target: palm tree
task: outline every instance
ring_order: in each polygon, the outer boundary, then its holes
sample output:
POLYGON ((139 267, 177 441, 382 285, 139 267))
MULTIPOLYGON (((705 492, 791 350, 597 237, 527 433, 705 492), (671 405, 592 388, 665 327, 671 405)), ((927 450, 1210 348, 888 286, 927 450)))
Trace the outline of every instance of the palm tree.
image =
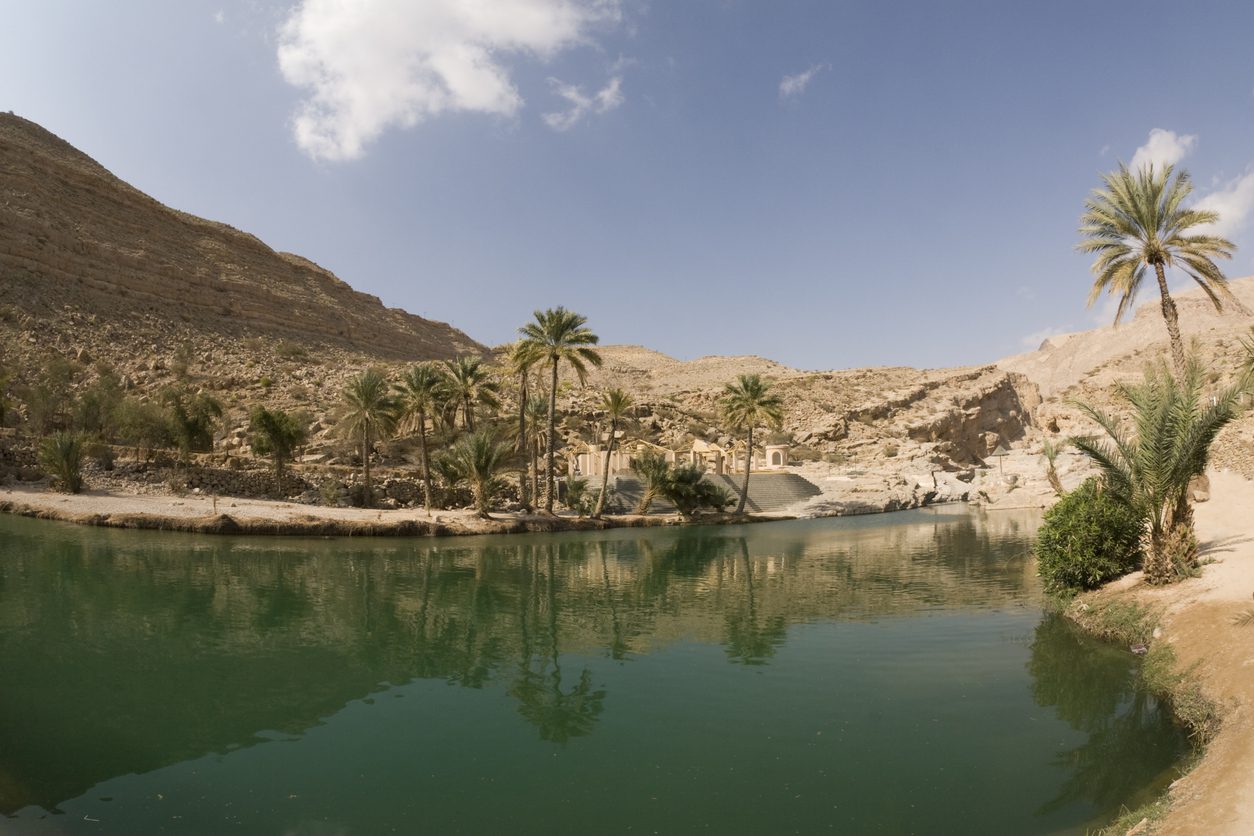
POLYGON ((539 477, 538 458, 544 448, 545 438, 544 424, 548 414, 548 399, 542 395, 528 397, 525 411, 526 417, 530 424, 527 453, 530 471, 530 486, 533 502, 539 499, 539 477))
POLYGON ((466 431, 474 433, 475 429, 474 420, 474 404, 480 404, 494 409, 498 404, 496 397, 499 388, 484 365, 482 358, 472 355, 462 355, 450 361, 444 361, 447 368, 447 385, 450 396, 461 404, 466 431))
POLYGON ((509 445, 500 441, 496 433, 490 429, 464 435, 451 446, 444 459, 444 469, 454 483, 467 483, 471 489, 477 513, 482 519, 492 519, 488 513, 491 503, 502 487, 498 474, 507 467, 511 451, 509 445))
POLYGON ((664 455, 654 450, 646 450, 635 456, 631 463, 631 469, 642 482, 642 492, 633 513, 639 515, 647 514, 655 498, 663 492, 671 470, 670 465, 664 455))
POLYGON ((518 378, 518 429, 515 444, 515 452, 519 462, 519 487, 520 503, 528 514, 533 510, 531 496, 528 490, 528 452, 531 448, 527 427, 530 374, 533 367, 542 359, 532 344, 519 340, 511 346, 507 356, 509 370, 518 378))
POLYGON ((360 444, 363 468, 364 503, 367 507, 372 504, 370 473, 370 458, 375 441, 389 435, 396 426, 398 418, 398 403, 390 393, 391 387, 385 376, 377 369, 368 369, 350 380, 342 394, 343 409, 340 428, 343 433, 360 444))
POLYGON ((432 508, 432 485, 427 436, 427 417, 438 409, 442 392, 448 384, 448 377, 433 363, 419 363, 406 371, 397 387, 400 426, 403 432, 417 432, 420 441, 421 463, 425 507, 429 515, 432 508))
POLYGON ((59 431, 45 438, 38 447, 38 459, 40 466, 57 479, 64 491, 73 494, 80 493, 83 487, 82 466, 86 451, 86 437, 83 433, 59 431))
POLYGON ((1176 574, 1195 565, 1196 549, 1188 491, 1192 478, 1205 472, 1211 444, 1220 430, 1235 417, 1241 396, 1249 388, 1250 376, 1248 372, 1234 384, 1211 397, 1209 406, 1203 403, 1202 389, 1205 373, 1195 358, 1189 358, 1183 376, 1173 376, 1165 366, 1151 367, 1141 384, 1121 386, 1120 394, 1131 408, 1132 432, 1127 431, 1115 418, 1093 406, 1081 403, 1076 405, 1100 426, 1107 438, 1073 438, 1073 445, 1097 464, 1112 495, 1133 510, 1145 523, 1145 575, 1150 583, 1169 583, 1176 574))
POLYGON ((616 443, 616 436, 619 423, 633 404, 631 396, 618 387, 607 390, 602 397, 601 405, 609 421, 609 430, 600 492, 592 514, 593 519, 599 519, 603 513, 607 495, 611 457, 616 443))
POLYGON ((567 310, 563 307, 534 312, 535 320, 519 329, 523 339, 540 359, 548 362, 551 374, 547 423, 547 438, 545 476, 545 512, 552 514, 555 495, 556 404, 559 367, 564 361, 574 370, 581 384, 586 380, 587 364, 599 367, 603 359, 591 346, 596 345, 600 339, 586 327, 586 317, 567 310))
POLYGON ((754 454, 753 430, 756 425, 765 423, 778 428, 782 421, 782 403, 778 397, 767 393, 771 386, 756 374, 740 375, 735 383, 725 385, 721 406, 724 417, 733 428, 747 431, 745 471, 742 489, 735 513, 739 516, 743 514, 748 494, 750 473, 754 454))
POLYGON ((294 416, 280 410, 271 410, 259 405, 251 412, 249 421, 250 445, 254 451, 260 455, 273 457, 275 468, 276 491, 281 495, 286 463, 291 460, 297 448, 304 444, 308 438, 308 431, 305 422, 294 416))
POLYGON ((1217 309, 1222 311, 1225 300, 1236 302, 1214 258, 1231 258, 1235 246, 1225 238, 1202 234, 1188 234, 1192 229, 1216 222, 1218 215, 1212 211, 1184 208, 1182 204, 1192 190, 1191 178, 1184 169, 1174 175, 1171 164, 1156 170, 1152 164, 1133 173, 1121 163, 1118 171, 1103 176, 1104 188, 1095 190, 1087 200, 1079 232, 1085 239, 1077 246, 1080 251, 1098 255, 1091 268, 1096 278, 1088 300, 1090 305, 1105 292, 1120 298, 1115 320, 1117 324, 1131 306, 1149 266, 1154 269, 1161 298, 1161 309, 1168 331, 1176 376, 1185 378, 1187 361, 1179 329, 1177 308, 1168 290, 1165 269, 1178 266, 1202 288, 1217 309))

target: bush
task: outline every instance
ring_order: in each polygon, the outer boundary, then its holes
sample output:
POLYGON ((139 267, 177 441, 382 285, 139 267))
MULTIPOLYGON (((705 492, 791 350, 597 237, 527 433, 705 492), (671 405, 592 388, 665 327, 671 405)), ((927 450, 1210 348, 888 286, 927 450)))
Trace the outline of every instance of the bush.
POLYGON ((83 489, 82 466, 86 451, 85 439, 81 434, 69 432, 57 432, 45 439, 41 444, 39 450, 39 462, 42 468, 57 480, 64 491, 75 495, 83 489))
POLYGON ((1046 513, 1037 541, 1038 571, 1048 589, 1055 592, 1093 589, 1110 580, 1123 576, 1136 568, 1141 556, 1140 546, 1142 527, 1137 515, 1103 488, 1101 481, 1094 476, 1066 495, 1046 513))

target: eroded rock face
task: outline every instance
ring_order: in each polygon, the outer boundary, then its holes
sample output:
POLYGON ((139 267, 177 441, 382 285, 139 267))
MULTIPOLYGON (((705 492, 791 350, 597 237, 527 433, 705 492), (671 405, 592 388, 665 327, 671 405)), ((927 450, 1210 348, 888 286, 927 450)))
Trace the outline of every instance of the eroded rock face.
POLYGON ((461 353, 483 353, 484 347, 450 326, 384 307, 378 298, 356 291, 325 269, 299 256, 276 252, 255 237, 227 226, 170 209, 113 176, 96 162, 37 125, 14 115, 0 113, 0 297, 8 304, 39 315, 68 306, 124 326, 133 315, 150 315, 229 336, 268 335, 336 346, 401 360, 451 357, 461 353))

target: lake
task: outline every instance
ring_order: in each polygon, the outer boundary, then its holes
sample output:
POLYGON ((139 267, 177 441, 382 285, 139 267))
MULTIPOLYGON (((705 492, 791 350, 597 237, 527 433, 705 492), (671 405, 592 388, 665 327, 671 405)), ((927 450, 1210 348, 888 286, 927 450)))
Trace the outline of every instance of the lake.
POLYGON ((229 538, 95 529, 6 517, 0 525, 0 833, 473 834, 1079 833, 1160 792, 1189 753, 1188 742, 1136 680, 1136 656, 1091 640, 1046 611, 1029 550, 1038 514, 938 509, 875 516, 737 526, 417 540, 229 538))

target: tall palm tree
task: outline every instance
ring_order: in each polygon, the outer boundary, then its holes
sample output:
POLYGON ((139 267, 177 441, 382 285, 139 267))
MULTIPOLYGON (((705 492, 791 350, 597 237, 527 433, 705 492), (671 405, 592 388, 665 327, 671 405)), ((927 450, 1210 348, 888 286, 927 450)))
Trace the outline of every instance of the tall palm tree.
POLYGON ((425 508, 430 514, 432 507, 432 485, 426 426, 428 416, 438 409, 442 392, 449 380, 442 370, 432 363, 420 363, 407 370, 397 386, 400 429, 406 432, 415 432, 419 435, 425 508))
POLYGON ((528 452, 531 448, 527 428, 528 401, 530 396, 529 389, 531 370, 543 359, 532 345, 520 339, 510 347, 507 357, 507 362, 511 373, 518 378, 518 428, 515 444, 515 451, 519 464, 519 487, 520 503, 528 514, 532 509, 532 498, 528 490, 528 452))
POLYGON ((475 432, 474 417, 474 406, 478 403, 493 409, 499 404, 496 398, 499 388, 480 357, 472 355, 462 355, 450 361, 446 361, 448 391, 462 406, 465 428, 470 432, 475 432))
POLYGON ((530 424, 530 429, 528 435, 527 457, 530 470, 530 487, 533 503, 538 501, 540 496, 538 459, 544 447, 545 439, 545 431, 544 427, 548 414, 548 398, 542 395, 528 396, 526 407, 526 417, 530 424))
POLYGON ((756 374, 739 375, 736 382, 725 385, 721 406, 724 417, 734 429, 747 431, 745 471, 742 488, 735 513, 743 515, 747 499, 754 451, 753 433, 755 426, 764 423, 778 428, 782 421, 782 403, 778 397, 769 394, 770 384, 764 381, 756 374))
POLYGON ((1076 404, 1106 433, 1106 438, 1076 438, 1072 444, 1097 464, 1112 495, 1135 512, 1145 523, 1145 575, 1150 583, 1169 583, 1180 570, 1194 566, 1196 552, 1188 490, 1191 479, 1205 471, 1211 445, 1219 431, 1235 417, 1241 395, 1249 389, 1251 377, 1248 371, 1233 385, 1204 400, 1202 391, 1206 373, 1195 358, 1187 359, 1184 376, 1173 376, 1164 365, 1148 370, 1142 384, 1122 386, 1120 394, 1131 408, 1132 432, 1106 412, 1085 403, 1076 404))
POLYGON ((1148 268, 1153 267, 1160 293, 1162 314, 1166 323, 1176 375, 1184 378, 1187 361, 1179 329, 1177 308, 1168 290, 1165 268, 1177 267, 1193 279, 1205 292, 1217 310, 1222 311, 1225 301, 1237 302, 1214 258, 1231 258, 1235 245, 1222 237, 1188 232, 1218 220, 1217 212, 1186 208, 1182 204, 1193 189, 1187 170, 1174 173, 1171 164, 1157 169, 1152 164, 1133 173, 1122 162, 1118 171, 1103 176, 1104 188, 1095 190, 1086 202, 1081 221, 1079 251, 1097 254, 1092 270, 1096 278, 1088 299, 1090 305, 1105 292, 1120 298, 1115 320, 1117 324, 1131 306, 1148 268))
POLYGON ((525 343, 529 344, 542 360, 549 364, 551 375, 547 424, 547 440, 545 474, 545 512, 552 514, 555 495, 556 406, 559 366, 564 362, 574 370, 581 384, 585 382, 588 364, 599 367, 602 363, 602 357, 591 347, 599 343, 599 338, 586 327, 587 318, 562 307, 534 312, 534 320, 519 329, 525 343))
POLYGON ((350 380, 342 393, 341 431, 360 444, 363 468, 364 502, 367 506, 372 504, 370 473, 370 457, 375 441, 389 435, 395 427, 398 419, 398 406, 396 400, 391 394, 391 387, 385 376, 377 369, 368 369, 350 380))
POLYGON ((610 464, 615 445, 619 423, 625 416, 633 404, 632 397, 620 388, 614 387, 602 394, 601 407, 605 412, 609 423, 608 439, 605 454, 601 489, 592 515, 593 519, 599 519, 603 513, 607 495, 610 464))

